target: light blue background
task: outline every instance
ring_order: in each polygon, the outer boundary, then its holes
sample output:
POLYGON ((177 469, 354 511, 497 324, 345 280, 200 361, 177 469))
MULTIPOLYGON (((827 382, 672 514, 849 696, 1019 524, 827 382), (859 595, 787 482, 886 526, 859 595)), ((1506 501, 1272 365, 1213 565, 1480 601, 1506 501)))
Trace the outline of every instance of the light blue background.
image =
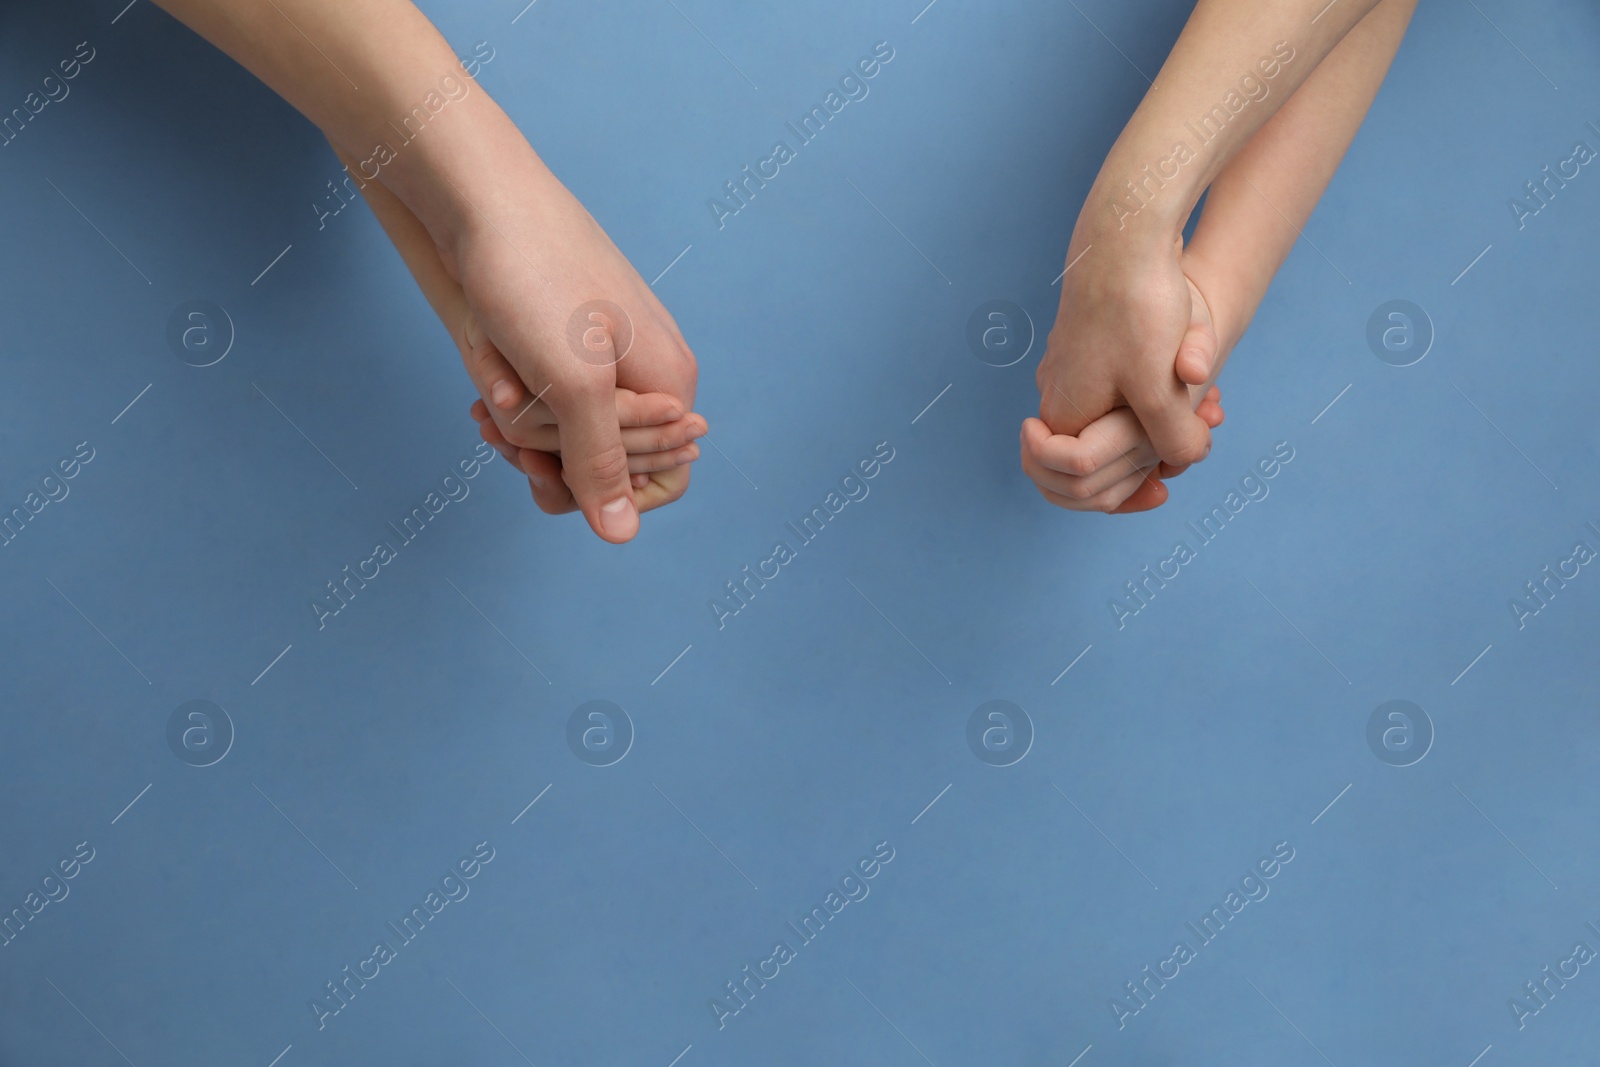
POLYGON ((644 1064, 1141 1064, 1531 1065, 1581 1062, 1600 1053, 1600 976, 1586 967, 1520 1032, 1506 1002, 1600 923, 1595 710, 1598 576, 1587 567, 1520 631, 1507 602, 1598 521, 1594 269, 1600 177, 1590 166, 1520 231, 1506 201, 1600 122, 1599 16, 1579 3, 1424 3, 1376 107, 1224 376, 1228 424, 1162 510, 1112 519, 1050 509, 1017 469, 1017 440, 1073 219, 1101 159, 1183 24, 1185 5, 954 0, 753 6, 725 1, 424 3, 462 56, 480 39, 496 50, 480 78, 649 280, 691 246, 656 286, 697 353, 711 438, 689 494, 621 550, 533 509, 524 484, 499 462, 320 633, 307 602, 429 492, 474 443, 469 387, 450 344, 364 205, 317 226, 311 204, 340 170, 317 132, 256 81, 145 1, 96 0, 0 12, 0 110, 14 107, 83 39, 97 58, 1 152, 0 502, 9 509, 82 440, 96 456, 0 556, 4 625, 0 912, 9 912, 81 840, 96 856, 0 956, 0 1064, 644 1064), (705 203, 884 39, 896 57, 770 187, 719 232, 705 203), (320 1032, 308 1003, 481 840, 496 850, 470 888, 320 1032), (881 440, 896 451, 870 488, 720 632, 707 605, 881 440), (881 840, 896 851, 870 888, 720 1031, 707 1004, 881 840), (1107 603, 1281 440, 1296 458, 1120 632, 1107 603), (1281 840, 1296 858, 1122 1031, 1108 1003, 1281 840), (969 313, 996 297, 1023 304, 1040 334, 1031 356, 1004 370, 980 363, 963 339, 969 313), (168 313, 197 297, 225 306, 238 336, 222 363, 194 369, 166 347, 168 313), (1396 369, 1367 349, 1367 316, 1397 297, 1425 307, 1437 336, 1422 362, 1396 369), (588 767, 564 740, 572 710, 597 697, 626 708, 637 736, 621 763, 588 767), (168 716, 191 698, 225 707, 237 736, 222 762, 194 769, 167 747, 168 716), (1037 737, 1014 767, 985 766, 965 743, 968 716, 991 698, 1025 708, 1037 737), (1422 762, 1393 768, 1367 747, 1367 717, 1391 698, 1417 702, 1437 733, 1422 762))

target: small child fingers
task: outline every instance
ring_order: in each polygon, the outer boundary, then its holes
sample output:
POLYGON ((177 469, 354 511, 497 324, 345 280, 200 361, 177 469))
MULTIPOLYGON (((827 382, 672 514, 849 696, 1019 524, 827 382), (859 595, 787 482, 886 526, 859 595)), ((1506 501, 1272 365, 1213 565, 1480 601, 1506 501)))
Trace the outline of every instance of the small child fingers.
POLYGON ((635 493, 636 504, 641 513, 675 502, 683 496, 689 485, 691 468, 688 464, 665 471, 649 474, 647 486, 635 493))
POLYGON ((636 474, 668 470, 691 463, 699 458, 700 452, 697 444, 691 443, 676 449, 637 454, 629 453, 628 460, 630 473, 636 474))
POLYGON ((620 426, 624 428, 649 426, 677 421, 684 417, 684 406, 669 394, 657 392, 637 393, 629 389, 618 387, 616 391, 617 411, 620 426))
POLYGON ((518 465, 528 479, 532 496, 541 510, 549 514, 560 514, 577 510, 577 503, 561 474, 561 466, 558 458, 548 453, 530 449, 521 449, 518 455, 518 465))
MULTIPOLYGON (((673 451, 689 444, 704 434, 704 420, 697 416, 692 415, 667 424, 621 428, 621 438, 624 449, 631 455, 673 451)), ((560 450, 559 429, 556 425, 538 425, 518 435, 518 443, 525 447, 556 453, 560 450)))
POLYGON ((1157 473, 1151 473, 1145 477, 1132 493, 1120 504, 1110 510, 1108 514, 1128 514, 1151 510, 1162 505, 1168 500, 1169 492, 1157 473))
POLYGON ((469 351, 464 357, 469 375, 482 396, 495 411, 508 414, 517 408, 525 396, 525 390, 521 378, 495 345, 485 339, 469 351))

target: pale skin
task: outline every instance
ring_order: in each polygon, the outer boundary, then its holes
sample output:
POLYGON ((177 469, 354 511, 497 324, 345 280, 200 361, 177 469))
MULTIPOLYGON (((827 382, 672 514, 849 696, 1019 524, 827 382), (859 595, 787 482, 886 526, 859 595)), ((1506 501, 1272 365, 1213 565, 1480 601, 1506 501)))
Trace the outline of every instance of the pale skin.
MULTIPOLYGON (((621 543, 637 534, 640 512, 680 498, 707 425, 692 411, 697 365, 669 313, 581 205, 550 171, 489 95, 465 77, 451 48, 409 0, 156 0, 260 77, 323 129, 448 330, 482 399, 472 409, 483 436, 528 477, 535 501, 546 511, 580 510, 599 537, 621 543), (381 156, 373 148, 397 141, 395 118, 411 113, 448 75, 467 88, 424 133, 381 156), (625 353, 616 351, 610 321, 583 333, 585 353, 570 340, 575 311, 598 298, 623 307, 634 334, 625 353)), ((1049 501, 1076 510, 1135 511, 1162 504, 1167 479, 1209 453, 1210 432, 1223 418, 1214 381, 1350 142, 1398 46, 1416 0, 1342 0, 1313 17, 1293 4, 1264 9, 1252 0, 1201 0, 1153 87, 1109 155, 1072 237, 1058 318, 1039 369, 1040 415, 1022 428, 1022 466, 1049 501), (1237 88, 1241 70, 1268 84, 1173 173, 1170 158, 1176 131, 1237 88), (1180 235, 1197 199, 1209 187, 1206 209, 1188 248, 1180 235), (1134 178, 1146 183, 1132 198, 1119 185, 1134 178), (1149 180, 1151 160, 1162 164, 1159 182, 1149 180)))
POLYGON ((1040 414, 1022 427, 1022 464, 1048 501, 1073 510, 1138 511, 1161 505, 1168 496, 1162 480, 1209 453, 1211 431, 1221 420, 1209 388, 1243 333, 1371 106, 1414 11, 1415 0, 1342 0, 1311 22, 1323 4, 1264 5, 1251 0, 1201 0, 1155 82, 1111 152, 1086 202, 1069 247, 1060 309, 1038 372, 1040 414), (1240 86, 1241 72, 1251 72, 1267 92, 1248 103, 1184 165, 1172 160, 1175 141, 1199 142, 1187 125, 1240 86), (1268 79, 1259 65, 1280 40, 1294 52, 1268 79), (1180 236, 1194 205, 1209 186, 1206 204, 1189 245, 1180 236), (1159 189, 1141 168, 1166 160, 1159 189), (1124 181, 1145 178, 1142 198, 1128 195, 1124 181))
POLYGON ((694 357, 665 308, 584 208, 551 172, 489 94, 466 78, 454 51, 409 0, 158 0, 161 6, 244 65, 316 124, 345 159, 365 166, 365 193, 391 235, 402 234, 401 251, 455 339, 493 425, 484 431, 517 452, 537 502, 548 511, 578 509, 601 539, 620 544, 637 535, 640 511, 679 497, 687 486, 688 431, 705 425, 692 411, 697 373, 694 357), (598 299, 620 306, 631 321, 632 343, 623 354, 610 347, 617 330, 584 333, 584 352, 568 341, 574 312, 598 299), (446 75, 470 91, 452 99, 409 144, 395 123, 438 91, 446 75), (643 466, 630 457, 630 439, 657 456, 643 466), (638 440, 652 418, 669 429, 653 441, 638 440), (430 261, 418 243, 424 234, 434 250, 430 261), (386 158, 374 153, 379 145, 397 145, 386 158), (631 474, 645 474, 648 484, 636 487, 631 474), (661 469, 668 451, 679 465, 661 469))

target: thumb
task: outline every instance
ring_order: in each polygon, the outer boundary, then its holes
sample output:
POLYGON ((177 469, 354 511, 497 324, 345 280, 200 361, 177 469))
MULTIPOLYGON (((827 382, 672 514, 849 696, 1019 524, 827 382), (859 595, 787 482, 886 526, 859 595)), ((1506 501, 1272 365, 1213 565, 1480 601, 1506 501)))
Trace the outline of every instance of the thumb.
POLYGON ((631 540, 639 529, 639 519, 629 476, 628 457, 622 442, 613 390, 608 385, 603 396, 584 396, 579 402, 564 404, 557 416, 563 478, 595 533, 608 542, 620 544, 631 540))
POLYGON ((1175 372, 1180 380, 1191 386, 1206 385, 1211 379, 1219 345, 1210 310, 1203 297, 1191 280, 1189 284, 1191 299, 1190 322, 1179 345, 1175 365, 1175 372))

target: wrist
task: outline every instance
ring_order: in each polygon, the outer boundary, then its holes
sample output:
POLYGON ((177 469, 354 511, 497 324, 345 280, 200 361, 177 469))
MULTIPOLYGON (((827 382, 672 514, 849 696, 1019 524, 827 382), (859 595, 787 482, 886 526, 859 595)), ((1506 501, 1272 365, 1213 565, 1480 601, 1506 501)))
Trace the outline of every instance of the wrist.
POLYGON ((1204 187, 1198 183, 1201 173, 1194 153, 1181 144, 1163 150, 1146 143, 1124 143, 1119 141, 1107 158, 1093 184, 1080 217, 1079 227, 1086 226, 1104 241, 1116 240, 1137 248, 1152 244, 1169 244, 1181 234, 1204 187))

